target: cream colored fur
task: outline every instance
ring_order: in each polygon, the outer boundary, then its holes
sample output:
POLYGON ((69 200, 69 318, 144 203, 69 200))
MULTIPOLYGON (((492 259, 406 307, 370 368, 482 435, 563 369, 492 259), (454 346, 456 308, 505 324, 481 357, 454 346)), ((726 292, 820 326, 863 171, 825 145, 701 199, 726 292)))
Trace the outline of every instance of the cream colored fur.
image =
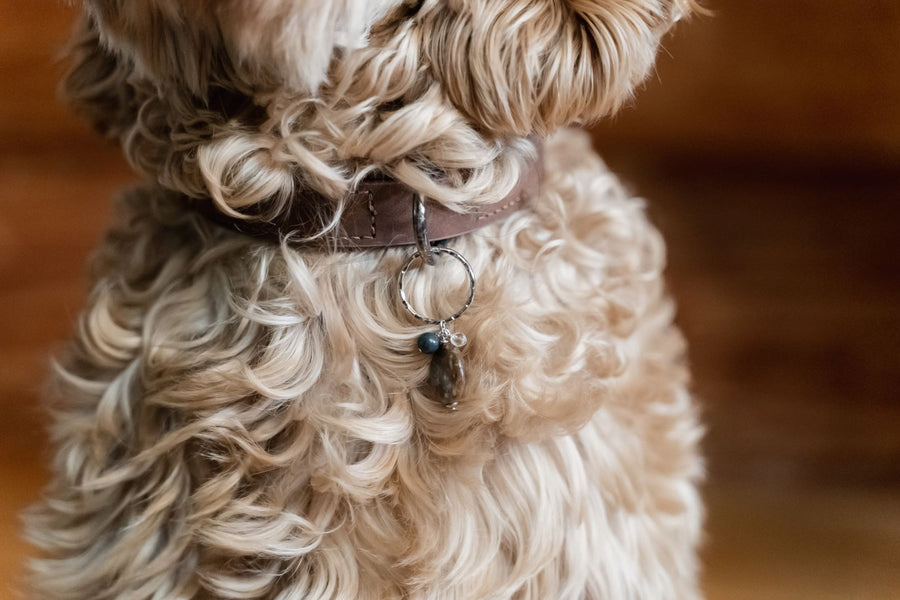
MULTIPOLYGON (((429 359, 414 349, 423 330, 398 302, 396 275, 409 250, 326 252, 265 243, 217 227, 185 208, 184 195, 209 199, 234 217, 278 214, 299 190, 313 189, 335 199, 377 169, 448 205, 463 207, 498 199, 510 190, 535 148, 525 137, 610 113, 650 68, 659 38, 689 6, 688 0, 390 0, 154 1, 94 0, 75 38, 68 94, 104 133, 116 139, 148 182, 120 198, 120 219, 96 254, 94 286, 71 349, 54 373, 54 477, 44 501, 29 514, 29 533, 46 555, 32 564, 34 595, 47 599, 334 598, 482 599, 491 598, 696 599, 696 551, 702 510, 695 486, 701 472, 683 345, 663 289, 664 248, 638 200, 629 197, 578 132, 558 132, 546 144, 546 185, 528 210, 452 242, 478 273, 477 301, 456 326, 469 337, 465 358, 470 376, 458 412, 449 412, 420 391, 429 359)), ((419 306, 440 314, 452 312, 465 285, 461 275, 444 269, 440 278, 418 275, 412 294, 419 306)))

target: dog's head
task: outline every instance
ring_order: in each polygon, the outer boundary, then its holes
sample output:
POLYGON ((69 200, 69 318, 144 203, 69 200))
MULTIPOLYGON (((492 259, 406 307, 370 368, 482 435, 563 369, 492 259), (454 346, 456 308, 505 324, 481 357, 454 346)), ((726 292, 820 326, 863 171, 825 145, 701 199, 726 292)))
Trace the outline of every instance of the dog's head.
POLYGON ((77 40, 78 57, 66 87, 69 95, 105 133, 120 140, 133 164, 165 185, 192 196, 212 196, 224 210, 269 200, 280 207, 296 186, 308 186, 335 198, 374 168, 450 203, 500 197, 514 185, 520 162, 511 148, 527 152, 522 136, 546 134, 563 125, 598 119, 618 108, 650 70, 661 35, 693 7, 693 0, 144 0, 86 0, 87 14, 77 40), (433 184, 437 172, 448 185, 433 184))

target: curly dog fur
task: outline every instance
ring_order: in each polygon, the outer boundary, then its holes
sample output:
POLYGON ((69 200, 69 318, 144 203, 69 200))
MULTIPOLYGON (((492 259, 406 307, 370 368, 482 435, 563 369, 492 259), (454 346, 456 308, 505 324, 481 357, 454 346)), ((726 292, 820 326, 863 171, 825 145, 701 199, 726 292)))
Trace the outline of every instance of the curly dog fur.
MULTIPOLYGON (((595 155, 584 135, 558 128, 607 116, 623 103, 651 68, 660 37, 693 6, 691 0, 145 0, 90 0, 73 42, 74 63, 65 85, 70 100, 105 134, 117 141, 146 182, 119 199, 119 218, 95 256, 93 288, 69 352, 53 372, 55 473, 45 498, 29 515, 29 534, 45 554, 31 566, 34 596, 56 599, 534 598, 697 599, 695 547, 700 533, 698 427, 689 393, 683 346, 663 284, 664 246, 642 210, 595 155), (478 273, 478 299, 458 324, 471 340, 465 351, 470 374, 458 412, 450 413, 419 390, 429 359, 413 349, 423 330, 398 302, 396 275, 409 250, 399 248, 344 253, 264 243, 212 224, 185 206, 184 196, 208 200, 233 218, 270 218, 311 189, 340 209, 343 197, 368 175, 381 172, 450 207, 462 209, 504 198, 534 155, 533 135, 547 136, 545 185, 529 209, 452 242, 478 273)), ((421 276, 411 293, 419 306, 447 315, 466 281, 449 273, 438 281, 421 276)))

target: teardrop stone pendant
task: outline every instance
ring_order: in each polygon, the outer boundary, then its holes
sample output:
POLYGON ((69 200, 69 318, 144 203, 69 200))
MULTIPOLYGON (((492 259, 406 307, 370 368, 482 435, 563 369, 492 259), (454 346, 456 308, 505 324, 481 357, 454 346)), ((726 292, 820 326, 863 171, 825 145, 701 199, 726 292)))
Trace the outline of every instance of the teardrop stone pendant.
POLYGON ((440 332, 428 332, 420 335, 417 341, 417 345, 420 351, 433 357, 429 367, 428 384, 434 398, 450 410, 456 410, 459 403, 458 399, 465 384, 465 373, 463 365, 461 348, 467 343, 466 335, 459 333, 451 333, 442 322, 440 332))
POLYGON ((444 345, 433 355, 429 370, 428 382, 438 400, 451 410, 456 410, 459 403, 458 398, 465 382, 465 374, 459 349, 452 346, 444 345))

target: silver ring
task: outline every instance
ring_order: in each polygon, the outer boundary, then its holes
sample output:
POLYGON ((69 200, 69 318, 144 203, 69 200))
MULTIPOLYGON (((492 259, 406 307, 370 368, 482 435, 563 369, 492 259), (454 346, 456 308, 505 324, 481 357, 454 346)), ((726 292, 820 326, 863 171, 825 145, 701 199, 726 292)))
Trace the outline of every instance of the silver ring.
POLYGON ((435 264, 434 253, 428 237, 426 210, 422 195, 418 193, 414 195, 412 219, 416 246, 419 253, 423 258, 426 264, 432 266, 435 264))
POLYGON ((451 316, 441 319, 437 319, 421 314, 412 307, 407 298, 404 287, 405 276, 413 262, 420 257, 424 260, 424 255, 419 251, 412 254, 401 269, 399 276, 399 293, 403 306, 416 318, 429 324, 443 324, 456 320, 471 306, 475 297, 475 276, 471 264, 458 252, 448 247, 434 247, 430 249, 433 254, 447 254, 457 259, 464 267, 468 277, 470 289, 468 298, 463 307, 451 316))

